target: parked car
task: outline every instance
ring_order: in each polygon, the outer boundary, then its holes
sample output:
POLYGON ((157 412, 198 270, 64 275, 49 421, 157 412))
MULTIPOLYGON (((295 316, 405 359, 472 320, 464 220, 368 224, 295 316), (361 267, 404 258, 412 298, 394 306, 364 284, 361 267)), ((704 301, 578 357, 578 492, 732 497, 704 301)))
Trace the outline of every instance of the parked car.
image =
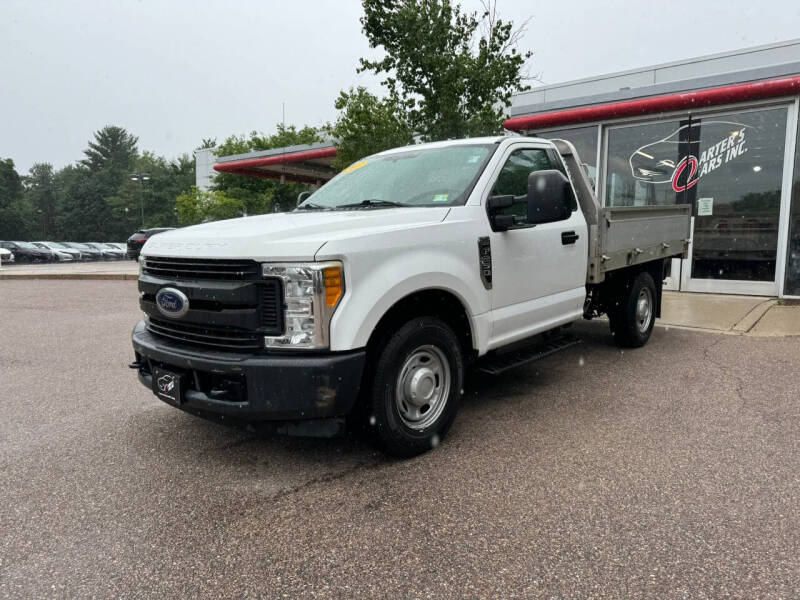
MULTIPOLYGON (((616 344, 638 348, 647 343, 660 312, 664 271, 670 259, 687 252, 691 205, 601 206, 571 143, 530 137, 495 137, 447 141, 389 150, 366 159, 327 182, 290 214, 270 214, 205 224, 156 236, 145 245, 140 262, 139 301, 145 316, 131 334, 139 380, 164 402, 199 416, 255 421, 287 432, 329 434, 344 430, 347 417, 369 430, 389 453, 406 457, 437 446, 456 416, 467 363, 485 374, 497 374, 572 346, 580 341, 564 329, 573 322, 606 314, 616 344)), ((603 374, 585 371, 586 389, 602 381, 603 374)))
POLYGON ((59 262, 68 262, 79 259, 79 252, 75 250, 56 247, 53 242, 30 242, 35 246, 51 253, 51 260, 59 262))
POLYGON ((106 251, 110 252, 115 260, 122 260, 126 258, 126 250, 120 249, 116 244, 110 243, 99 243, 98 245, 102 247, 106 251))
POLYGON ((41 242, 48 245, 56 250, 66 252, 72 255, 74 260, 85 260, 87 259, 82 252, 78 249, 70 247, 66 243, 62 242, 41 242))
POLYGON ((87 242, 84 244, 100 252, 102 260, 113 260, 117 259, 118 250, 114 249, 107 248, 103 243, 93 242, 87 242))
POLYGON ((79 243, 73 242, 62 242, 67 246, 78 250, 82 253, 83 257, 87 260, 100 260, 103 258, 102 253, 98 250, 86 244, 79 243))
POLYGON ((127 257, 137 261, 141 250, 147 240, 154 235, 167 231, 173 230, 175 228, 152 228, 139 230, 130 236, 127 241, 127 257))
POLYGON ((2 241, 0 246, 9 250, 14 253, 16 262, 26 262, 30 263, 35 262, 47 262, 51 260, 51 253, 36 246, 28 242, 12 241, 2 241))
POLYGON ((15 255, 9 250, 5 248, 0 247, 0 265, 14 263, 15 261, 15 255))

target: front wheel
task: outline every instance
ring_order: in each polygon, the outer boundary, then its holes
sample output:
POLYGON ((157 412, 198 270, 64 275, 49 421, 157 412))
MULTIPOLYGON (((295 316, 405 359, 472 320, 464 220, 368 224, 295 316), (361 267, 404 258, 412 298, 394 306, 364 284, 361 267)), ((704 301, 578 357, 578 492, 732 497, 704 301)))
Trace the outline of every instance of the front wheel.
POLYGON ((633 280, 618 288, 615 306, 608 311, 611 331, 617 344, 626 347, 640 347, 645 345, 651 336, 655 321, 656 305, 656 287, 651 275, 646 272, 640 272, 633 280))
POLYGON ((388 454, 403 457, 418 455, 438 445, 451 425, 456 415, 464 377, 463 355, 458 338, 447 324, 433 317, 419 317, 408 322, 389 338, 378 352, 369 398, 369 421, 380 444, 388 454))

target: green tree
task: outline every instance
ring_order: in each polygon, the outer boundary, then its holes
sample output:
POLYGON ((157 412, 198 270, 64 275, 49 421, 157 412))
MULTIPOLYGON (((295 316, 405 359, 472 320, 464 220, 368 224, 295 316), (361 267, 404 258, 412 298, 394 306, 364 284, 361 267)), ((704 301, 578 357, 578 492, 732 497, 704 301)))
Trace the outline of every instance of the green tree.
POLYGON ((28 174, 24 179, 25 193, 28 199, 28 203, 36 212, 38 224, 37 230, 41 235, 41 239, 53 239, 59 236, 56 227, 56 188, 55 175, 52 165, 48 163, 35 163, 30 169, 28 174))
POLYGON ((207 149, 211 149, 216 147, 217 143, 216 138, 202 138, 200 145, 195 150, 207 149))
POLYGON ((413 144, 413 131, 397 102, 391 98, 381 99, 370 93, 363 86, 346 92, 342 91, 335 103, 335 108, 340 111, 336 121, 328 130, 337 141, 337 156, 332 165, 340 170, 363 157, 394 147, 413 144))
POLYGON ((181 226, 192 225, 205 222, 240 217, 246 215, 246 205, 242 200, 230 197, 224 191, 203 191, 193 185, 190 190, 182 193, 178 196, 176 201, 178 222, 181 226))
POLYGON ((24 199, 22 179, 16 170, 12 159, 0 160, 0 240, 27 240, 32 232, 33 211, 24 199))
POLYGON ((84 151, 85 157, 79 162, 93 173, 104 171, 113 171, 126 174, 137 154, 137 146, 138 138, 127 132, 124 128, 116 126, 107 126, 94 133, 94 140, 88 141, 88 148, 84 151))
POLYGON ((54 177, 56 192, 56 209, 55 224, 57 233, 56 240, 70 241, 89 240, 83 235, 82 226, 82 220, 80 212, 75 206, 81 201, 82 191, 88 180, 89 176, 87 168, 77 165, 69 165, 56 172, 54 177))
POLYGON ((127 238, 131 231, 130 224, 115 213, 113 198, 117 197, 120 187, 127 182, 137 159, 137 138, 118 126, 107 126, 94 134, 94 139, 88 142, 88 147, 84 152, 85 157, 73 167, 68 167, 63 177, 57 178, 60 200, 62 234, 78 241, 114 241, 127 238))
MULTIPOLYGON (((361 59, 358 72, 369 71, 386 77, 381 84, 387 89, 389 105, 404 114, 396 117, 399 122, 404 122, 425 141, 500 133, 504 109, 509 105, 512 93, 529 89, 524 83, 523 69, 531 53, 518 53, 516 46, 525 30, 525 25, 515 30, 511 23, 497 18, 495 4, 485 0, 481 14, 465 12, 450 0, 363 0, 364 15, 360 21, 371 48, 383 48, 386 54, 379 60, 361 59)), ((346 113, 351 104, 363 103, 364 99, 351 93, 342 110, 346 113)))
MULTIPOLYGON (((247 214, 261 214, 275 210, 283 211, 295 208, 297 195, 309 187, 304 184, 300 184, 227 173, 218 173, 214 179, 214 190, 224 192, 226 198, 242 201, 247 214)), ((321 141, 316 129, 309 127, 298 128, 293 125, 285 126, 279 123, 274 134, 267 135, 254 131, 247 136, 232 135, 216 148, 215 153, 219 156, 224 156, 304 144, 310 144, 321 141)))
POLYGON ((147 151, 133 161, 132 172, 142 174, 146 173, 149 177, 148 181, 131 180, 129 176, 124 178, 117 192, 108 202, 118 223, 124 223, 124 235, 120 234, 117 239, 123 239, 142 226, 142 206, 144 214, 144 228, 155 227, 176 226, 178 222, 176 207, 176 200, 179 195, 190 190, 195 182, 195 161, 185 154, 171 161, 147 151))

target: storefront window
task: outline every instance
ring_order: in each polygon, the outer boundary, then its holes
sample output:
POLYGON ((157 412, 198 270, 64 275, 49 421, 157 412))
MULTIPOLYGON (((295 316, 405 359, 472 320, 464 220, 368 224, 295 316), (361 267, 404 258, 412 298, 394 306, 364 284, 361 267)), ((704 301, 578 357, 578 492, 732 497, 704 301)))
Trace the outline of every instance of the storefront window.
POLYGON ((682 195, 675 192, 671 183, 673 173, 688 149, 682 136, 686 135, 687 120, 683 122, 677 120, 665 122, 616 127, 609 129, 607 171, 605 190, 605 201, 607 206, 634 206, 674 204, 682 202, 682 195))
POLYGON ((788 295, 795 295, 800 296, 800 129, 798 129, 794 166, 794 178, 792 187, 789 229, 788 246, 784 293, 788 295))
POLYGON ((697 166, 690 164, 687 169, 696 168, 696 175, 689 183, 697 182, 691 193, 695 216, 692 277, 698 279, 774 281, 775 272, 785 145, 787 109, 776 108, 691 120, 692 155, 698 158, 697 166))
POLYGON ((775 280, 778 230, 785 145, 787 109, 782 107, 714 116, 693 117, 674 121, 610 128, 608 136, 608 161, 605 191, 608 206, 638 206, 660 204, 691 204, 694 218, 691 279, 745 280, 769 282, 775 280))
POLYGON ((583 127, 554 130, 538 133, 539 136, 548 139, 563 139, 569 141, 575 146, 581 161, 593 183, 596 182, 597 165, 596 164, 597 160, 598 126, 583 127))

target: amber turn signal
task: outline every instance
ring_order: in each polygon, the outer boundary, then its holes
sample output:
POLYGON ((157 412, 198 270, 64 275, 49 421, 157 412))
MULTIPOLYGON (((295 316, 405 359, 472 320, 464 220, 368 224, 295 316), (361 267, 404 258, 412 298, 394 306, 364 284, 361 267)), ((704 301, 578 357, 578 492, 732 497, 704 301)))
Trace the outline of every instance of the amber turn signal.
POLYGON ((330 267, 323 270, 324 283, 326 299, 326 305, 330 307, 335 307, 343 294, 343 284, 341 268, 339 267, 330 267))

